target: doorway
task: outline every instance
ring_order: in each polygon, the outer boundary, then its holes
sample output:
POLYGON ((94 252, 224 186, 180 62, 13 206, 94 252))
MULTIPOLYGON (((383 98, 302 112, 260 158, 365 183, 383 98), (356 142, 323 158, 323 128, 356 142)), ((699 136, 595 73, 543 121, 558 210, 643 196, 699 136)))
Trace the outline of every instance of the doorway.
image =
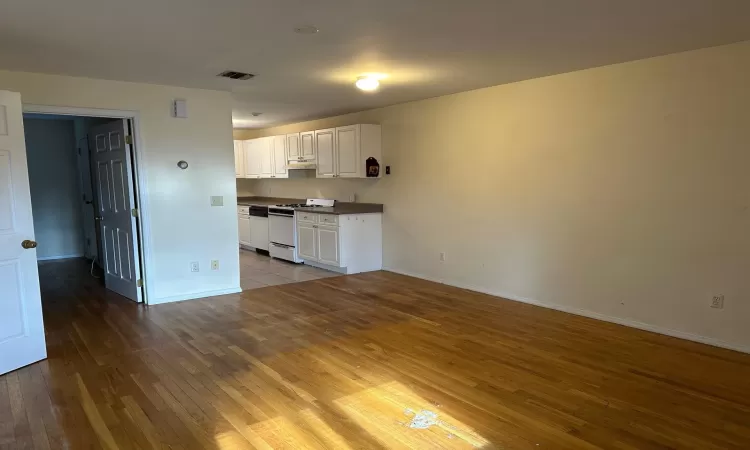
POLYGON ((144 268, 143 243, 139 217, 138 165, 136 159, 135 120, 131 117, 100 116, 93 114, 63 114, 41 111, 28 112, 25 106, 23 118, 33 217, 37 246, 37 257, 39 264, 48 264, 52 261, 78 258, 87 260, 88 275, 99 279, 106 289, 136 302, 146 302, 143 279, 144 268))

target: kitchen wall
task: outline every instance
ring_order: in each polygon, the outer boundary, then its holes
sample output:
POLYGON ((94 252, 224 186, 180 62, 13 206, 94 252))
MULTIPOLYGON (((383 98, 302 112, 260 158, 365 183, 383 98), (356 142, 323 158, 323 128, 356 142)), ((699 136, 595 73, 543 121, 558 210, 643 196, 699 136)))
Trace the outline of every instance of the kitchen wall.
POLYGON ((519 300, 716 344, 750 351, 750 278, 746 273, 750 264, 750 83, 750 42, 746 42, 521 82, 332 118, 252 132, 252 137, 363 122, 380 123, 383 128, 384 164, 391 165, 394 173, 379 181, 363 180, 238 180, 240 192, 302 197, 320 194, 338 197, 355 193, 359 201, 384 203, 384 263, 387 269, 519 300), (713 295, 725 295, 724 310, 709 308, 713 295))
POLYGON ((231 124, 231 95, 225 92, 32 73, 0 71, 0 89, 20 92, 24 104, 48 105, 137 111, 139 115, 142 164, 141 178, 148 189, 144 200, 148 209, 142 218, 148 238, 146 244, 146 290, 151 304, 239 291, 239 257, 237 243, 236 194, 231 124), (176 98, 187 99, 189 119, 177 119, 170 116, 171 101, 176 98), (210 207, 211 195, 224 196, 224 207, 210 207), (177 161, 185 159, 191 166, 184 172, 177 167, 177 161), (191 261, 198 261, 202 270, 198 273, 190 273, 191 261), (210 260, 220 260, 220 271, 210 271, 210 260))
POLYGON ((75 143, 74 125, 72 120, 24 119, 24 125, 35 234, 38 243, 37 256, 39 260, 79 257, 84 255, 84 239, 81 204, 81 193, 77 165, 77 155, 75 143))

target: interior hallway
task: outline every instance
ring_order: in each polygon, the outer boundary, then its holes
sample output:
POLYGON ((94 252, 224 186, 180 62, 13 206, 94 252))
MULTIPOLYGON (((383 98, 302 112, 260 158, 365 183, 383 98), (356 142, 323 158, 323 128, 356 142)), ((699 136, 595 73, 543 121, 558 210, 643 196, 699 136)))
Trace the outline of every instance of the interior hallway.
POLYGON ((144 307, 104 290, 81 259, 40 265, 49 359, 0 377, 0 448, 170 448, 174 449, 313 448, 627 448, 634 449, 681 448, 720 449, 750 447, 750 356, 385 272, 335 277, 263 288, 215 298, 144 307))

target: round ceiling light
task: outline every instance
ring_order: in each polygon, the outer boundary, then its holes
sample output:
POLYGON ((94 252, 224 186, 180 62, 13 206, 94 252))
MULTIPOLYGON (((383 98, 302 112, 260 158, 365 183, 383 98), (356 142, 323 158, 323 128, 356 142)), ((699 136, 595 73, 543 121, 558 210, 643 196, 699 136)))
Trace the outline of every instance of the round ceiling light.
POLYGON ((369 92, 377 90, 381 84, 377 78, 369 76, 363 76, 359 77, 355 83, 355 86, 361 90, 369 92))
POLYGON ((319 28, 312 26, 299 26, 301 27, 296 27, 294 28, 294 32, 300 34, 315 34, 319 32, 319 28))

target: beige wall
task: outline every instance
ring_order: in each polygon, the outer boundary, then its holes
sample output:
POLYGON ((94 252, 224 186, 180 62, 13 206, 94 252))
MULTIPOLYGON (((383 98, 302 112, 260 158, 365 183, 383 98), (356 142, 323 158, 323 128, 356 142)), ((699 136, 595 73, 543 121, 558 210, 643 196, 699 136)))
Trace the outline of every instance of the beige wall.
POLYGON ((139 112, 142 167, 141 178, 147 186, 146 202, 149 210, 142 218, 148 237, 146 256, 147 273, 146 288, 152 304, 239 290, 239 266, 237 240, 236 197, 231 121, 231 95, 225 92, 32 73, 0 71, 0 89, 19 92, 25 104, 107 109, 135 111, 139 112), (189 119, 177 119, 170 116, 171 101, 176 98, 187 99, 189 119), (225 196, 224 208, 210 207, 211 195, 225 196), (190 273, 191 261, 200 261, 201 273, 190 273), (177 161, 185 159, 191 166, 183 172, 177 166, 177 161), (220 259, 220 270, 210 271, 210 260, 220 259))
POLYGON ((749 350, 750 338, 750 175, 750 42, 736 44, 495 87, 339 117, 263 130, 261 136, 361 122, 381 123, 383 127, 384 163, 392 166, 393 174, 381 180, 239 180, 239 192, 301 197, 319 194, 342 199, 355 192, 359 200, 385 203, 384 262, 388 269, 558 308, 749 350), (726 295, 725 310, 708 308, 714 294, 726 295), (446 262, 439 262, 439 252, 446 252, 446 262))

